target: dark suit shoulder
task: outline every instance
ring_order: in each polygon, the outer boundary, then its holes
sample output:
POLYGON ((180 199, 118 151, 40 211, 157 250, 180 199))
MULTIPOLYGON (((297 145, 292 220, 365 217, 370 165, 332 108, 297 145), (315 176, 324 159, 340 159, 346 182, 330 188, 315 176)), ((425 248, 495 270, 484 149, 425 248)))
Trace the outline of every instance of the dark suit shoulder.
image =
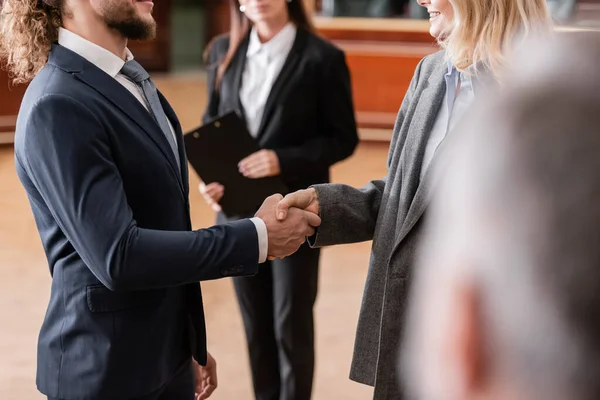
POLYGON ((24 117, 29 117, 32 110, 44 110, 51 109, 60 113, 56 115, 61 118, 66 114, 73 114, 77 115, 82 109, 86 109, 92 112, 94 102, 92 100, 94 92, 89 90, 86 85, 73 78, 71 75, 57 68, 46 66, 32 81, 27 88, 21 104, 19 114, 19 118, 24 117))
POLYGON ((212 39, 210 43, 209 43, 207 63, 210 65, 215 63, 222 59, 226 55, 229 48, 230 40, 230 35, 228 33, 219 35, 212 39))
POLYGON ((101 111, 94 105, 98 104, 95 92, 82 82, 77 79, 70 73, 52 64, 47 64, 28 85, 22 100, 17 120, 16 135, 30 130, 24 128, 29 124, 31 119, 41 116, 48 117, 54 115, 50 122, 61 124, 69 118, 81 117, 82 112, 95 116, 101 111))
POLYGON ((29 109, 36 104, 42 102, 46 102, 48 97, 52 97, 52 95, 61 95, 69 97, 79 94, 79 90, 72 90, 76 80, 69 74, 54 65, 47 64, 34 78, 29 84, 25 92, 21 105, 21 113, 25 110, 29 109))
POLYGON ((344 59, 345 55, 344 51, 338 47, 330 41, 314 33, 308 31, 304 31, 306 35, 307 39, 306 45, 308 50, 307 52, 320 61, 326 61, 344 59))
POLYGON ((77 79, 71 74, 51 64, 47 64, 29 84, 23 97, 18 118, 21 120, 29 118, 33 109, 46 108, 54 109, 62 115, 64 113, 77 113, 79 112, 73 105, 90 110, 94 113, 98 111, 94 106, 97 102, 95 98, 95 92, 91 90, 82 82, 77 79), (67 103, 72 105, 68 107, 63 107, 67 103), (58 104, 62 104, 63 108, 59 108, 58 104))

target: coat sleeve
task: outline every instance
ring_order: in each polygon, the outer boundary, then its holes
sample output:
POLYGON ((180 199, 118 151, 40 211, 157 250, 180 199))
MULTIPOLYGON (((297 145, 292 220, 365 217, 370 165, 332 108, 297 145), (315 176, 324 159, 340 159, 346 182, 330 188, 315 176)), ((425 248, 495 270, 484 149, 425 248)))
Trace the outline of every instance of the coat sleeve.
MULTIPOLYGON (((360 189, 340 184, 334 184, 314 185, 318 196, 322 223, 316 233, 309 241, 313 247, 319 247, 331 245, 367 241, 373 239, 381 202, 388 180, 387 175, 384 179, 372 181, 360 189)), ((390 166, 401 128, 407 116, 407 111, 414 97, 421 70, 422 60, 416 70, 398 113, 387 161, 388 175, 390 166)), ((400 154, 399 150, 396 154, 400 154)))

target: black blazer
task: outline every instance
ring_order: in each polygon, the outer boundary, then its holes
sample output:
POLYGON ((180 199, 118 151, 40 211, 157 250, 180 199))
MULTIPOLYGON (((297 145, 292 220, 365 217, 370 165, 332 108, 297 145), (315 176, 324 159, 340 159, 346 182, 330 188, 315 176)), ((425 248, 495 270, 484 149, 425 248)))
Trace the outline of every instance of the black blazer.
POLYGON ((39 334, 37 384, 41 392, 53 398, 114 400, 138 398, 155 390, 171 379, 177 368, 192 355, 201 363, 206 362, 206 341, 201 292, 198 281, 229 276, 255 274, 258 269, 258 238, 253 222, 245 220, 198 231, 191 231, 188 196, 188 172, 180 125, 169 103, 161 96, 161 103, 176 132, 180 161, 178 165, 166 138, 150 114, 130 92, 114 79, 80 56, 61 46, 54 45, 48 63, 28 87, 18 117, 15 140, 16 169, 29 198, 52 276, 52 287, 47 313, 39 334))
MULTIPOLYGON (((309 31, 299 28, 290 53, 269 95, 257 137, 261 148, 274 150, 279 158, 282 179, 290 191, 306 188, 313 184, 329 182, 329 169, 331 165, 350 156, 358 144, 358 138, 353 106, 350 76, 343 51, 309 31)), ((242 42, 222 80, 219 90, 214 90, 218 63, 226 54, 229 44, 229 36, 223 36, 216 39, 209 51, 208 82, 208 106, 203 118, 203 123, 235 109, 243 117, 244 113, 239 94, 249 41, 249 33, 242 42)))

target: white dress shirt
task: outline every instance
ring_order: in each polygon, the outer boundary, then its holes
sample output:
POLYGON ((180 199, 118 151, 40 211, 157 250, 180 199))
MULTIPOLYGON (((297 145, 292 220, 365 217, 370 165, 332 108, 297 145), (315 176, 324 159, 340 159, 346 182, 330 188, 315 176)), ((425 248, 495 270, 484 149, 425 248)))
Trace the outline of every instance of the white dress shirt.
POLYGON ((445 76, 446 84, 446 91, 443 104, 439 111, 431 133, 427 143, 420 174, 422 180, 432 160, 437 149, 448 133, 454 129, 461 118, 471 105, 475 98, 473 73, 469 74, 460 73, 454 66, 449 63, 448 67, 448 71, 445 76))
POLYGON ((265 105, 274 83, 278 76, 290 52, 296 37, 297 29, 293 23, 288 23, 277 35, 267 42, 262 44, 254 27, 250 34, 249 42, 239 95, 250 133, 256 138, 262 121, 265 105))
MULTIPOLYGON (((79 55, 112 77, 127 89, 149 112, 149 118, 151 118, 150 109, 141 87, 120 72, 126 61, 132 60, 134 55, 126 48, 126 60, 124 60, 106 49, 97 45, 70 31, 63 28, 59 28, 59 34, 58 43, 62 46, 70 50, 79 55)), ((268 254, 268 238, 266 224, 259 218, 250 218, 257 230, 259 249, 259 263, 265 262, 268 254)), ((171 133, 177 142, 174 129, 170 121, 168 121, 171 133)))

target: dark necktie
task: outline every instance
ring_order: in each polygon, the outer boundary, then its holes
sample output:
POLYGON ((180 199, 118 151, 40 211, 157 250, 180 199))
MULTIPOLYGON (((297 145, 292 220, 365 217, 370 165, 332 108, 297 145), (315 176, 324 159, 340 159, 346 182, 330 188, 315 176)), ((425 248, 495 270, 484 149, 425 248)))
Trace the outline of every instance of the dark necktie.
POLYGON ((180 161, 175 140, 168 122, 167 117, 161 105, 157 90, 148 73, 136 60, 131 60, 126 62, 121 71, 122 74, 126 76, 141 87, 141 88, 150 108, 151 113, 163 132, 174 154, 178 168, 180 165, 180 161))

